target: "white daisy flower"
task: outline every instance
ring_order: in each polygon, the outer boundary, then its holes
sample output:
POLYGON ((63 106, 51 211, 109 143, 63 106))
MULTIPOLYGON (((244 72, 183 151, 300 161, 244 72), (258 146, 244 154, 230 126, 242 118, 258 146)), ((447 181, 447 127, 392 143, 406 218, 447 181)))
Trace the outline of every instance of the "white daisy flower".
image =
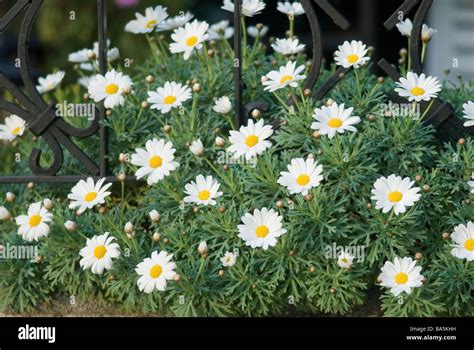
POLYGON ((0 221, 5 221, 10 220, 12 216, 11 215, 9 211, 3 206, 0 206, 0 221))
POLYGON ((170 49, 171 53, 184 53, 184 59, 187 61, 194 50, 200 50, 203 46, 203 42, 208 41, 209 34, 206 33, 210 25, 206 22, 200 22, 196 20, 190 23, 186 23, 185 27, 177 28, 171 36, 171 37, 175 42, 170 44, 170 49))
POLYGON ((346 269, 350 269, 352 266, 354 258, 355 257, 348 253, 343 251, 338 257, 338 259, 337 264, 342 268, 346 269))
POLYGON ((156 30, 157 26, 159 25, 168 17, 167 8, 160 6, 156 6, 155 8, 151 7, 146 8, 145 15, 139 13, 135 13, 136 19, 129 22, 125 27, 125 31, 136 34, 140 34, 151 33, 156 30))
POLYGON ((304 44, 299 44, 299 40, 297 39, 277 39, 274 44, 271 45, 274 50, 279 53, 283 55, 293 55, 301 52, 304 50, 305 46, 304 44))
POLYGON ((264 120, 260 119, 255 125, 253 119, 250 119, 247 126, 241 126, 238 132, 231 130, 229 140, 231 144, 227 151, 234 154, 234 158, 238 158, 245 155, 245 159, 248 160, 256 156, 261 154, 273 144, 267 140, 273 133, 273 128, 269 125, 264 125, 264 120))
POLYGON ((287 2, 278 2, 277 9, 278 11, 287 15, 288 16, 296 16, 301 15, 305 13, 304 9, 300 2, 297 1, 293 2, 285 1, 287 2))
POLYGON ((251 37, 256 38, 262 38, 269 32, 269 28, 268 26, 264 26, 260 29, 255 26, 250 26, 247 28, 247 32, 251 37))
POLYGON ((224 255, 220 260, 222 264, 223 267, 231 267, 235 265, 237 257, 234 253, 227 251, 224 255))
POLYGON ((441 85, 436 77, 428 76, 428 77, 423 74, 419 75, 412 72, 407 72, 407 78, 400 78, 400 81, 395 84, 399 87, 394 90, 402 97, 406 97, 410 102, 414 101, 418 102, 423 101, 429 101, 433 98, 436 98, 441 90, 441 85))
MULTIPOLYGON (((243 16, 252 17, 259 14, 265 9, 266 5, 263 1, 257 0, 243 0, 242 3, 242 14, 243 16)), ((233 12, 234 12, 234 10, 235 6, 233 2, 229 0, 224 0, 223 6, 221 8, 228 11, 233 12)))
POLYGON ((456 257, 461 259, 465 259, 468 261, 474 261, 474 222, 469 221, 466 226, 462 224, 459 225, 454 228, 454 231, 451 235, 451 239, 456 243, 452 245, 454 247, 451 252, 452 255, 456 257))
POLYGON ((335 52, 335 60, 336 64, 345 68, 353 67, 357 69, 361 66, 365 65, 367 61, 369 61, 371 57, 365 57, 368 51, 365 44, 363 42, 354 40, 350 42, 346 41, 338 47, 338 51, 335 52))
POLYGON ((109 50, 108 49, 107 58, 110 62, 114 62, 119 60, 120 56, 120 52, 118 48, 113 48, 109 50))
POLYGON ((198 140, 194 140, 189 147, 189 148, 191 152, 192 153, 197 156, 201 156, 205 153, 205 149, 203 144, 201 140, 199 138, 198 140))
POLYGON ((420 273, 422 269, 420 266, 416 266, 417 261, 405 256, 403 259, 396 257, 393 263, 387 260, 382 268, 380 277, 381 281, 381 286, 387 287, 394 296, 398 296, 403 292, 410 294, 413 288, 422 286, 424 275, 423 277, 420 273))
POLYGON ((474 126, 474 102, 472 101, 468 101, 467 103, 463 104, 463 106, 464 118, 468 120, 464 123, 465 128, 466 127, 469 127, 474 126))
POLYGON ((96 75, 91 81, 88 88, 88 92, 91 98, 96 102, 104 101, 104 107, 110 109, 120 105, 123 106, 125 102, 125 99, 123 95, 124 91, 130 89, 133 84, 130 77, 114 70, 113 70, 106 73, 105 77, 99 74, 96 75))
POLYGON ((437 30, 434 29, 425 24, 423 24, 422 29, 421 38, 422 40, 425 44, 431 41, 432 37, 437 33, 437 30))
POLYGON ((48 236, 50 229, 48 223, 52 221, 53 216, 48 210, 43 207, 41 202, 37 202, 29 205, 28 211, 28 215, 21 215, 15 218, 16 223, 19 227, 18 230, 18 234, 22 236, 23 239, 29 242, 36 241, 43 237, 48 236))
POLYGON ((74 63, 84 63, 89 62, 89 54, 90 50, 86 48, 72 53, 68 55, 68 61, 74 63))
POLYGON ((135 270, 140 277, 137 283, 140 291, 149 294, 153 292, 156 289, 160 291, 166 291, 167 280, 172 280, 176 274, 175 272, 176 264, 171 261, 173 255, 169 254, 165 251, 158 252, 154 251, 151 256, 151 258, 147 258, 142 262, 138 264, 135 270))
POLYGON ((15 114, 5 118, 5 124, 0 125, 0 140, 12 141, 17 137, 19 137, 23 135, 25 131, 26 127, 26 122, 15 114))
POLYGON ((148 92, 148 97, 147 102, 151 104, 151 109, 156 109, 160 110, 163 115, 170 112, 172 108, 181 107, 184 102, 188 100, 192 97, 191 90, 188 86, 184 85, 174 82, 166 82, 164 86, 157 88, 156 92, 152 91, 148 92))
POLYGON ((353 110, 353 107, 346 109, 344 104, 339 105, 335 102, 329 106, 322 106, 322 108, 316 108, 313 117, 317 122, 312 123, 311 128, 318 131, 322 135, 328 135, 329 138, 333 138, 337 133, 343 133, 346 131, 357 132, 357 129, 353 126, 361 122, 361 119, 357 116, 352 116, 353 110))
POLYGON ((473 171, 471 178, 473 181, 469 181, 468 184, 471 188, 471 194, 474 194, 474 172, 473 171))
POLYGON ((291 159, 291 164, 287 165, 288 172, 284 171, 280 173, 280 177, 277 182, 288 189, 291 194, 301 193, 305 197, 313 187, 317 187, 324 178, 321 174, 323 170, 323 166, 318 164, 312 157, 305 160, 303 158, 291 159))
POLYGON ((146 142, 145 149, 137 148, 132 156, 131 162, 132 164, 140 167, 135 174, 138 180, 148 175, 147 182, 150 186, 157 183, 167 176, 179 166, 179 163, 174 161, 174 154, 176 150, 173 148, 173 144, 162 139, 159 140, 155 138, 146 142))
POLYGON ((211 25, 208 32, 209 36, 207 40, 215 40, 230 39, 234 34, 234 29, 233 27, 229 27, 229 23, 231 23, 227 20, 224 20, 212 25, 211 25))
POLYGON ((213 109, 216 113, 223 114, 228 114, 232 109, 232 104, 228 96, 224 96, 215 100, 215 106, 214 104, 213 109))
POLYGON ((396 26, 400 33, 404 36, 410 38, 413 27, 413 23, 412 22, 409 18, 406 18, 406 19, 396 24, 396 26))
POLYGON ((39 85, 37 85, 37 89, 40 94, 42 94, 54 90, 62 81, 64 79, 65 73, 64 71, 60 71, 55 73, 47 75, 46 77, 40 77, 38 80, 39 85))
POLYGON ((191 203, 201 204, 206 206, 209 205, 215 205, 218 203, 214 200, 224 194, 219 191, 220 184, 211 176, 207 176, 206 178, 202 175, 198 175, 196 178, 196 182, 192 181, 185 185, 185 192, 188 196, 184 198, 184 202, 191 203))
POLYGON ((261 83, 265 86, 264 90, 272 92, 279 90, 288 86, 294 88, 298 87, 299 81, 305 80, 306 76, 299 74, 305 70, 304 64, 296 68, 296 62, 289 61, 286 66, 280 67, 279 71, 270 71, 265 77, 267 78, 261 83))
POLYGON ((105 234, 98 236, 94 236, 90 239, 87 239, 86 246, 80 250, 80 255, 82 258, 80 261, 80 265, 84 271, 90 268, 93 274, 102 274, 106 270, 110 270, 113 264, 112 259, 120 257, 119 246, 117 243, 112 243, 115 238, 111 236, 109 237, 110 233, 106 232, 105 234))
POLYGON ((382 177, 377 179, 371 192, 374 195, 370 198, 376 201, 376 209, 382 209, 383 213, 387 213, 393 209, 394 209, 395 215, 406 212, 407 208, 412 206, 419 200, 421 196, 418 192, 420 192, 420 187, 413 187, 414 181, 411 181, 409 177, 404 178, 391 174, 388 178, 382 177))
POLYGON ((189 12, 187 12, 167 19, 160 24, 158 26, 157 31, 169 31, 183 26, 194 18, 194 15, 189 12))
POLYGON ((109 196, 112 193, 107 191, 112 185, 111 183, 103 185, 106 179, 104 178, 100 179, 96 184, 92 178, 87 178, 87 181, 81 180, 71 189, 71 193, 67 196, 71 201, 69 208, 72 209, 79 207, 78 212, 79 214, 83 213, 86 209, 91 209, 97 205, 105 203, 105 198, 109 196))
POLYGON ((261 247, 265 250, 272 246, 275 246, 277 242, 277 238, 286 233, 286 229, 282 228, 282 217, 277 212, 272 209, 269 210, 265 207, 260 210, 255 208, 253 214, 247 213, 241 218, 243 225, 238 225, 239 234, 238 237, 244 240, 247 246, 251 246, 253 248, 257 248, 261 247))

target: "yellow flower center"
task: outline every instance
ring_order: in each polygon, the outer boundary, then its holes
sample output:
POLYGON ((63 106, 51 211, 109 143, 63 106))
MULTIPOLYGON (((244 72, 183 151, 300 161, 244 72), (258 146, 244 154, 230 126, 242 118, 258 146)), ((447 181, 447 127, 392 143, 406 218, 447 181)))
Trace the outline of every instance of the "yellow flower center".
POLYGON ((267 226, 263 225, 259 226, 258 226, 256 230, 256 236, 260 238, 264 238, 265 237, 269 234, 269 230, 267 226))
POLYGON ((164 103, 168 105, 170 105, 176 102, 177 98, 174 96, 168 96, 164 98, 164 103))
POLYGON ((290 75, 287 75, 283 76, 280 80, 280 84, 282 85, 289 81, 293 80, 294 78, 294 77, 290 75))
POLYGON ((208 190, 204 190, 200 192, 199 193, 198 197, 199 199, 204 201, 209 199, 211 195, 211 194, 208 190))
POLYGON ((347 258, 343 258, 342 261, 343 262, 347 264, 349 262, 347 258))
POLYGON ((160 156, 153 156, 149 161, 149 166, 154 169, 160 168, 162 166, 163 160, 160 156))
POLYGON ((157 21, 155 20, 150 20, 152 21, 148 21, 146 24, 146 28, 149 29, 151 29, 155 27, 156 27, 157 23, 157 21))
POLYGON ((408 280, 408 275, 406 273, 400 272, 395 277, 395 282, 398 284, 405 284, 408 280))
POLYGON ((198 42, 198 38, 196 36, 192 36, 190 37, 186 40, 186 44, 187 46, 192 47, 198 42))
POLYGON ((247 137, 245 142, 248 147, 253 147, 258 144, 259 140, 259 137, 254 135, 251 135, 247 137))
POLYGON ((411 91, 411 93, 415 96, 420 96, 425 94, 425 90, 423 88, 419 87, 414 87, 411 91))
POLYGON ((11 133, 13 134, 11 135, 18 135, 20 133, 21 129, 20 127, 15 127, 17 128, 13 129, 11 133))
POLYGON ((97 198, 97 193, 95 192, 90 192, 86 194, 85 198, 84 198, 86 202, 90 203, 91 202, 97 198))
POLYGON ((336 117, 329 120, 327 124, 330 128, 332 128, 336 129, 341 127, 343 123, 342 120, 336 117))
POLYGON ((303 186, 307 185, 310 181, 310 177, 308 175, 304 174, 299 176, 298 177, 296 180, 297 184, 301 186, 303 186))
POLYGON ((94 257, 98 259, 101 259, 106 255, 107 251, 106 247, 102 245, 98 245, 94 250, 94 257))
POLYGON ((31 216, 29 220, 29 225, 32 227, 36 227, 41 223, 42 219, 40 215, 36 214, 36 215, 31 216))
POLYGON ((150 270, 150 277, 154 279, 155 279, 161 276, 163 270, 161 266, 159 265, 154 265, 150 270))
POLYGON ((402 201, 403 195, 401 192, 395 191, 393 192, 391 192, 388 196, 389 201, 395 203, 402 201))
POLYGON ((117 84, 110 84, 108 85, 107 85, 106 89, 106 93, 110 95, 116 94, 118 92, 119 88, 117 84))
POLYGON ((354 64, 355 63, 359 60, 359 56, 355 54, 350 54, 352 55, 347 56, 347 59, 350 64, 354 64))
POLYGON ((464 245, 465 248, 470 251, 474 251, 474 239, 470 239, 466 241, 464 245))

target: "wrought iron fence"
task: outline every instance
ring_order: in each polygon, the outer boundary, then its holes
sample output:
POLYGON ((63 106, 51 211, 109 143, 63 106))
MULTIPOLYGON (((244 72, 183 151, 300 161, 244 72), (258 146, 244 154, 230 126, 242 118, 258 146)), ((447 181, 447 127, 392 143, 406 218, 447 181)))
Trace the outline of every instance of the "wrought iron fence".
MULTIPOLYGON (((34 135, 43 139, 53 152, 53 163, 47 168, 40 166, 42 150, 34 148, 29 156, 29 166, 33 175, 29 176, 0 176, 0 183, 24 183, 28 182, 47 183, 76 182, 85 177, 101 178, 106 177, 108 181, 117 181, 116 177, 111 174, 108 165, 108 143, 107 130, 103 123, 106 113, 104 106, 100 104, 93 120, 89 126, 83 129, 76 128, 57 117, 53 110, 54 105, 48 105, 35 88, 29 65, 28 46, 33 24, 44 0, 18 0, 0 20, 0 33, 4 31, 14 20, 24 14, 18 38, 18 56, 24 89, 15 85, 0 72, 0 86, 11 94, 18 103, 12 103, 0 98, 0 109, 16 114, 26 121, 30 130, 34 135), (57 175, 62 168, 64 157, 63 148, 68 150, 89 172, 88 176, 66 175, 57 175), (86 138, 98 134, 100 147, 98 160, 94 161, 75 144, 72 138, 86 138)), ((319 89, 313 91, 320 78, 323 56, 324 39, 317 13, 328 15, 341 30, 346 30, 351 26, 345 17, 326 0, 300 0, 308 19, 312 36, 313 50, 311 69, 304 87, 312 91, 313 96, 317 100, 323 99, 328 93, 346 74, 351 68, 340 68, 326 81, 321 84, 319 89)), ((252 110, 256 109, 265 110, 270 106, 264 101, 243 102, 242 55, 241 0, 234 0, 234 19, 235 34, 234 41, 235 122, 238 126, 246 123, 252 110)), ((423 73, 423 65, 421 59, 421 32, 423 22, 434 0, 405 0, 384 24, 387 30, 392 30, 398 21, 417 8, 411 38, 411 58, 414 73, 423 73)), ((437 99, 424 120, 435 127, 441 140, 458 139, 465 133, 474 134, 474 127, 465 128, 460 120, 454 117, 454 108, 449 104, 437 99)), ((107 0, 97 0, 98 38, 99 50, 98 57, 100 74, 105 75, 107 68, 107 0)), ((387 60, 383 59, 377 64, 395 81, 400 80, 400 74, 387 60)), ((390 96, 391 101, 401 102, 400 96, 390 96)), ((426 103, 422 103, 422 110, 429 108, 426 103)), ((136 180, 133 176, 127 180, 136 180)))

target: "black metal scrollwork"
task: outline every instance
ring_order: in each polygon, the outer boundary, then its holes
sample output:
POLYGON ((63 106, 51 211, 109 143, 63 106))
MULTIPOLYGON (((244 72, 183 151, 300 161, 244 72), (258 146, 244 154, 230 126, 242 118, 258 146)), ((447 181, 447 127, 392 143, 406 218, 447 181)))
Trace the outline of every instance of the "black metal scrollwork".
MULTIPOLYGON (((399 21, 400 13, 404 17, 415 9, 417 5, 419 6, 415 14, 413 22, 413 28, 411 33, 410 56, 412 64, 412 69, 415 73, 419 74, 423 73, 423 64, 421 56, 422 42, 421 36, 423 23, 434 0, 405 0, 403 4, 385 21, 384 25, 387 30, 392 30, 399 21)), ((464 127, 463 122, 454 116, 454 108, 448 103, 443 101, 438 98, 434 102, 431 107, 425 102, 421 103, 421 109, 425 111, 430 108, 425 118, 424 123, 435 127, 439 138, 444 141, 461 139, 464 133, 474 134, 474 127, 464 127)), ((385 59, 381 59, 378 64, 381 69, 395 81, 399 81, 401 77, 400 73, 385 59)), ((401 103, 406 101, 397 95, 389 96, 394 102, 401 103)))

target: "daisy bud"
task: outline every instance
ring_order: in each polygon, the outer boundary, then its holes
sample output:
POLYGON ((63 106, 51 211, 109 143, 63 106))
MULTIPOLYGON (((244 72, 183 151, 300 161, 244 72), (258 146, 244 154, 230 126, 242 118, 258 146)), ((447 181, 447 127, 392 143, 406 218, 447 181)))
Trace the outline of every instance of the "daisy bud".
POLYGON ((305 63, 307 69, 310 70, 312 67, 312 62, 311 61, 307 61, 306 64, 305 63))
POLYGON ((417 175, 416 174, 415 179, 417 182, 424 180, 423 179, 422 175, 417 175))
POLYGON ((312 93, 311 89, 305 89, 303 93, 305 97, 309 97, 313 94, 312 93))
POLYGON ((108 278, 109 281, 113 281, 115 278, 115 276, 113 275, 109 275, 108 278))
POLYGON ((78 209, 75 213, 76 216, 78 217, 82 215, 82 214, 78 209))
POLYGON ((203 145, 200 139, 193 141, 189 148, 192 153, 197 156, 201 156, 204 155, 205 150, 203 145))
POLYGON ((130 95, 132 92, 132 88, 129 86, 126 87, 122 90, 125 95, 130 95))
POLYGON ((229 165, 227 164, 226 163, 223 167, 224 170, 227 171, 230 169, 229 165))
POLYGON ((419 260, 423 257, 422 253, 418 252, 415 254, 415 259, 418 260, 419 260))
POLYGON ((292 250, 290 251, 289 251, 288 255, 290 256, 294 256, 295 254, 296 253, 292 250))
POLYGON ((378 77, 377 81, 379 84, 383 84, 385 82, 385 78, 381 76, 379 77, 378 77))
POLYGON ((130 234, 134 233, 134 227, 132 223, 131 222, 127 222, 124 228, 125 233, 130 234))
POLYGON ((141 101, 141 108, 144 109, 148 109, 149 107, 149 103, 147 101, 143 101, 142 103, 141 101))
POLYGON ((198 83, 197 83, 193 85, 192 89, 194 93, 200 93, 202 90, 201 85, 198 83))
POLYGON ((367 203, 367 207, 366 205, 367 209, 371 209, 372 208, 372 204, 371 203, 367 203))
POLYGON ((208 252, 208 247, 206 242, 204 241, 202 241, 198 246, 198 253, 202 256, 207 256, 208 252))
POLYGON ((221 137, 216 137, 215 142, 216 146, 219 147, 224 147, 225 145, 225 139, 224 139, 221 137))
POLYGON ((225 275, 225 271, 221 269, 222 270, 219 270, 218 274, 221 278, 222 277, 225 275))
POLYGON ((221 133, 221 129, 219 128, 215 128, 214 131, 215 134, 220 134, 221 133))
POLYGON ((213 56, 214 58, 215 53, 216 52, 212 49, 209 49, 207 52, 208 57, 212 58, 213 56))
POLYGON ((126 154, 121 153, 119 156, 119 162, 121 163, 125 163, 127 161, 127 157, 126 154))
POLYGON ((253 64, 254 64, 255 67, 260 67, 261 66, 261 62, 259 60, 255 60, 253 64))
POLYGON ((377 284, 378 283, 381 283, 382 281, 381 277, 379 274, 376 279, 377 284))
POLYGON ((113 111, 110 109, 109 108, 106 112, 106 116, 109 117, 111 117, 113 115, 113 111))
POLYGON ((42 263, 44 259, 43 260, 43 256, 39 255, 35 258, 36 263, 40 264, 41 263, 42 263))
POLYGON ((345 75, 344 73, 340 73, 339 75, 339 79, 342 79, 346 76, 345 75))
POLYGON ((0 220, 2 221, 6 221, 11 219, 11 215, 7 209, 5 207, 1 206, 0 207, 0 220))
POLYGON ((254 109, 251 114, 253 118, 257 119, 260 118, 261 114, 260 110, 256 109, 254 109))
POLYGON ((319 131, 315 131, 312 133, 312 137, 318 139, 322 136, 321 135, 319 131))
POLYGON ((51 199, 47 198, 46 197, 43 201, 43 205, 45 209, 50 210, 52 210, 54 205, 53 201, 51 199))
POLYGON ((295 203, 291 200, 288 200, 287 202, 288 206, 290 206, 294 204, 295 203))
POLYGON ((87 93, 84 93, 83 98, 83 99, 85 102, 89 101, 90 97, 91 96, 87 93))
POLYGON ((466 199, 465 202, 466 205, 471 205, 472 201, 470 199, 466 199))
POLYGON ((334 105, 334 100, 332 99, 328 99, 326 102, 326 106, 332 106, 333 103, 334 105))
POLYGON ((96 59, 97 57, 97 56, 93 50, 89 50, 87 53, 87 56, 90 61, 92 61, 96 59))
POLYGON ((170 133, 172 129, 172 126, 170 125, 166 125, 163 127, 163 131, 166 133, 170 133))
POLYGON ((309 272, 312 273, 314 273, 316 270, 316 268, 312 266, 312 267, 309 268, 309 272))
POLYGON ((308 194, 304 196, 304 199, 307 201, 312 201, 314 199, 314 195, 312 193, 308 193, 308 194))
POLYGON ((126 178, 126 175, 122 173, 118 175, 117 178, 120 182, 125 182, 126 178))
POLYGON ((426 44, 430 42, 434 34, 436 34, 437 30, 434 29, 425 24, 423 24, 422 29, 421 38, 423 43, 426 44))
POLYGON ((370 122, 375 122, 376 120, 376 116, 374 115, 370 115, 369 114, 368 119, 370 122))
POLYGON ((331 289, 330 287, 330 293, 334 294, 335 292, 336 294, 336 288, 332 287, 331 289))
POLYGON ((273 65, 271 66, 278 66, 278 61, 276 60, 272 60, 271 64, 273 65))
POLYGON ((226 212, 226 207, 225 206, 221 206, 219 209, 219 213, 221 213, 221 214, 226 212))
POLYGON ((130 240, 134 239, 135 235, 135 232, 131 233, 127 233, 126 235, 129 240, 130 240))
POLYGON ((193 213, 198 214, 200 211, 199 207, 194 207, 193 209, 193 213))
POLYGON ((33 189, 34 187, 34 183, 33 182, 29 182, 27 185, 28 190, 29 189, 33 189))
POLYGON ((403 49, 400 49, 399 53, 400 57, 404 58, 407 57, 408 52, 406 48, 401 48, 403 49))
POLYGON ((6 195, 6 201, 10 203, 14 202, 16 198, 16 195, 14 193, 10 192, 9 191, 6 195))
POLYGON ((160 215, 158 211, 157 210, 153 210, 149 212, 149 216, 152 222, 157 223, 160 221, 160 215))
POLYGON ((257 285, 256 287, 256 284, 252 284, 251 288, 252 287, 254 289, 256 289, 257 285))
POLYGON ((160 233, 156 232, 155 232, 152 237, 153 241, 155 242, 159 242, 161 238, 161 237, 160 233))
POLYGON ((101 206, 103 207, 100 207, 98 211, 100 215, 101 214, 102 215, 106 213, 107 209, 108 208, 101 206))
POLYGON ((288 121, 286 120, 282 120, 280 123, 281 126, 287 126, 288 125, 288 121))
POLYGON ((177 274, 175 274, 173 278, 173 279, 175 282, 179 282, 181 279, 181 275, 177 274))
POLYGON ((284 206, 284 202, 280 200, 278 200, 275 204, 276 208, 280 209, 284 206))
POLYGON ((443 232, 445 233, 442 233, 442 239, 444 240, 448 240, 450 236, 451 235, 447 232, 443 232))
POLYGON ((145 79, 148 84, 149 84, 153 83, 155 79, 152 75, 148 75, 145 79))
POLYGON ((0 244, 0 253, 2 253, 3 252, 5 248, 3 244, 0 244))
POLYGON ((398 62, 400 65, 405 63, 406 62, 404 58, 400 58, 398 61, 398 62))
POLYGON ((465 145, 466 143, 466 139, 462 138, 461 137, 458 141, 458 144, 461 145, 465 145))
POLYGON ((313 153, 309 153, 311 154, 308 154, 307 158, 310 159, 315 159, 316 157, 313 153))
POLYGON ((261 31, 264 27, 264 24, 260 23, 259 23, 255 25, 257 26, 255 27, 259 30, 257 31, 261 31))
POLYGON ((169 242, 169 238, 164 238, 163 242, 164 244, 168 244, 169 242))
POLYGON ((430 186, 428 185, 423 185, 422 189, 423 189, 424 192, 429 192, 430 190, 430 186))
POLYGON ((196 78, 193 78, 191 82, 193 83, 191 84, 198 84, 199 82, 200 81, 196 78))
POLYGON ((70 232, 75 232, 77 229, 77 224, 74 222, 69 220, 64 223, 64 227, 70 232))

